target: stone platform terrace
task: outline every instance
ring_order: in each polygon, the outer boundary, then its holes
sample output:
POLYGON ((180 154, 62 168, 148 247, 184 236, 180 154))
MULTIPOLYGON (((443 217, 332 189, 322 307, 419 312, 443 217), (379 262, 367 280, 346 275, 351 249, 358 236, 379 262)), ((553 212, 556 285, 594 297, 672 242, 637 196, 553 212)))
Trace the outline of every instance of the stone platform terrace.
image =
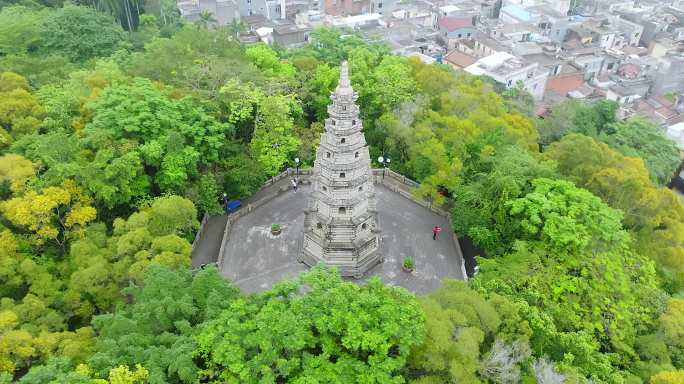
MULTIPOLYGON (((464 278, 462 255, 446 217, 433 212, 396 192, 397 186, 376 184, 377 204, 381 232, 380 251, 386 260, 371 270, 366 276, 377 275, 388 285, 401 286, 419 294, 427 293, 438 287, 440 280, 445 277, 460 279, 464 278), (407 255, 416 259, 416 270, 409 275, 401 270, 402 261, 407 255), (438 241, 432 240, 431 227, 438 225, 444 228, 438 241)), ((311 186, 302 185, 295 194, 291 188, 233 221, 225 239, 218 262, 222 274, 248 293, 267 289, 280 280, 295 277, 308 267, 296 261, 303 237, 304 213, 311 186), (274 223, 282 224, 283 232, 278 236, 271 235, 270 226, 274 223)), ((290 179, 286 178, 268 188, 276 191, 286 189, 290 179)))

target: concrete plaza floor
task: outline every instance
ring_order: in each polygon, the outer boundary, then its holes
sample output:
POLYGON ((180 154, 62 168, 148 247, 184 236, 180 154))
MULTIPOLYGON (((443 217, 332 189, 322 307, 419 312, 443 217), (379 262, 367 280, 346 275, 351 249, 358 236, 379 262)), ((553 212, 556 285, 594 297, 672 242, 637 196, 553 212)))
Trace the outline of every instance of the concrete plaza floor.
MULTIPOLYGON (((451 235, 451 227, 446 218, 432 212, 381 185, 376 185, 378 217, 381 234, 380 252, 384 255, 385 261, 370 271, 368 275, 378 275, 388 285, 401 286, 420 294, 434 290, 443 277, 463 279, 461 251, 451 235), (416 270, 410 274, 403 272, 401 266, 403 259, 409 256, 416 260, 416 270), (436 241, 432 239, 431 228, 436 225, 443 227, 442 235, 436 241)), ((286 278, 293 278, 308 268, 296 260, 303 236, 304 213, 311 186, 303 186, 295 193, 290 190, 237 220, 232 226, 224 251, 220 268, 223 275, 247 292, 256 292, 270 288, 274 283, 286 278), (274 223, 281 224, 283 231, 278 237, 270 234, 270 226, 274 223)))

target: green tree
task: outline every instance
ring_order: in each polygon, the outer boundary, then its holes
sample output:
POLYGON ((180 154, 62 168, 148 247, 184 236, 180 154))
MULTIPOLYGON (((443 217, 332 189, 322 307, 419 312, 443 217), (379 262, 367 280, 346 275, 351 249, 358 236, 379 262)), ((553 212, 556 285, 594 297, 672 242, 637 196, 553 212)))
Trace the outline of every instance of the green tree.
POLYGON ((38 98, 29 91, 27 83, 24 78, 16 74, 9 72, 0 73, 0 148, 7 146, 13 141, 23 135, 36 132, 41 126, 46 113, 39 102, 38 98))
POLYGON ((42 21, 48 12, 47 10, 38 11, 24 6, 15 5, 0 8, 0 56, 15 54, 24 54, 28 52, 35 51, 42 43, 40 31, 42 21))
POLYGON ((214 215, 221 214, 223 210, 220 203, 219 205, 220 197, 223 192, 219 190, 215 176, 211 174, 204 174, 199 178, 199 182, 196 188, 188 190, 191 199, 198 202, 197 206, 200 213, 203 214, 214 215))
POLYGON ((416 84, 411 72, 411 68, 405 60, 396 56, 389 55, 384 57, 380 63, 373 71, 373 76, 376 86, 368 92, 373 92, 374 102, 370 105, 366 105, 366 108, 372 108, 385 111, 391 111, 401 103, 412 99, 415 95, 416 84))
POLYGON ((608 125, 608 131, 599 138, 626 156, 642 158, 658 185, 665 185, 670 182, 677 168, 681 163, 678 149, 672 140, 666 138, 656 125, 651 122, 639 118, 621 122, 612 123, 608 125))
POLYGON ((74 361, 83 361, 84 357, 92 353, 94 333, 91 327, 81 328, 73 332, 64 331, 64 321, 54 310, 50 309, 45 301, 33 295, 27 295, 20 303, 13 303, 11 299, 3 298, 0 303, 0 374, 3 372, 11 374, 20 372, 36 365, 46 362, 50 356, 59 355, 74 361))
MULTIPOLYGON (((426 339, 413 349, 408 365, 412 371, 409 376, 416 376, 415 383, 480 383, 479 371, 483 365, 479 362, 486 357, 481 351, 491 349, 495 338, 501 346, 517 342, 526 346, 531 330, 521 315, 517 306, 510 301, 495 294, 489 299, 469 288, 463 281, 445 280, 437 290, 419 300, 426 317, 426 339)), ((526 354, 520 353, 518 357, 524 359, 526 354)))
POLYGON ((17 382, 23 384, 55 384, 62 383, 85 384, 91 384, 92 382, 88 377, 74 371, 73 362, 67 358, 61 357, 56 357, 48 360, 46 364, 34 367, 17 382))
POLYGON ((296 152, 300 144, 299 140, 294 134, 294 125, 292 115, 299 106, 291 96, 273 96, 264 99, 258 108, 253 137, 249 146, 254 156, 261 165, 267 174, 272 176, 281 171, 283 166, 289 162, 292 154, 296 152))
POLYGON ((20 74, 26 78, 34 87, 38 87, 68 78, 70 73, 78 68, 74 63, 70 62, 67 57, 59 55, 42 55, 12 54, 14 55, 0 56, 0 71, 12 72, 20 74))
POLYGON ((199 336, 195 358, 201 360, 204 367, 201 372, 202 380, 240 381, 248 383, 285 381, 295 383, 319 381, 332 382, 402 382, 400 374, 411 348, 423 340, 423 316, 414 298, 402 289, 384 287, 376 277, 363 286, 343 281, 336 272, 318 267, 302 274, 298 282, 285 282, 278 284, 271 290, 250 299, 239 299, 204 326, 199 336))
POLYGON ((187 268, 190 264, 191 243, 185 238, 190 238, 198 227, 196 210, 191 201, 177 196, 166 196, 155 199, 125 219, 120 218, 114 219, 112 235, 108 235, 104 224, 95 224, 88 227, 82 238, 72 242, 68 260, 68 270, 72 273, 62 278, 68 282, 63 297, 66 306, 77 319, 86 320, 93 315, 111 310, 121 298, 120 290, 131 282, 141 282, 149 266, 160 265, 173 270, 187 268))
POLYGON ((247 153, 241 153, 243 147, 236 147, 235 151, 231 151, 221 163, 222 170, 218 175, 223 190, 227 193, 230 198, 246 198, 254 194, 263 186, 267 179, 267 175, 259 162, 253 159, 247 153))
POLYGON ((128 80, 115 62, 107 60, 98 60, 93 69, 74 71, 70 73, 67 80, 57 84, 53 83, 42 87, 36 93, 47 114, 44 125, 47 131, 64 130, 68 132, 79 130, 84 127, 89 116, 82 114, 85 104, 95 99, 104 88, 115 82, 124 82, 128 80))
POLYGON ((18 382, 22 384, 59 384, 63 383, 78 384, 145 384, 149 382, 149 372, 138 363, 133 370, 128 367, 123 365, 113 368, 105 375, 108 379, 93 378, 93 373, 89 367, 84 364, 80 364, 74 367, 73 362, 66 358, 51 358, 45 365, 34 367, 25 375, 18 382))
POLYGON ((337 84, 339 77, 339 69, 336 67, 331 67, 326 64, 320 64, 315 67, 309 79, 307 79, 302 91, 303 95, 301 96, 305 101, 305 107, 316 121, 323 121, 327 116, 327 107, 330 103, 330 95, 337 84))
POLYGON ((567 134, 572 133, 579 133, 590 136, 595 137, 609 130, 609 126, 616 121, 617 103, 605 100, 594 104, 589 104, 578 101, 570 100, 563 103, 554 109, 550 115, 540 122, 539 127, 541 142, 544 146, 560 139, 567 134))
POLYGON ((524 88, 524 84, 522 81, 518 81, 514 87, 508 88, 502 93, 506 107, 509 112, 516 112, 524 115, 528 117, 532 117, 535 116, 535 101, 533 96, 524 88))
POLYGON ((615 208, 621 209, 625 215, 625 225, 634 235, 638 250, 656 261, 662 275, 666 278, 668 290, 675 291, 681 288, 684 274, 684 206, 679 198, 672 191, 654 186, 643 161, 638 158, 627 157, 612 149, 607 145, 586 136, 575 134, 569 134, 560 141, 551 145, 545 155, 558 163, 558 171, 580 186, 586 188, 615 208))
POLYGON ((155 15, 162 28, 166 26, 172 26, 179 21, 180 15, 175 2, 171 0, 146 0, 144 8, 146 13, 150 15, 155 15))
POLYGON ((684 322, 682 321, 684 318, 684 300, 674 298, 669 301, 667 309, 661 316, 659 320, 661 328, 667 341, 669 344, 680 348, 684 348, 684 322))
POLYGON ((0 203, 0 212, 13 224, 27 229, 35 234, 35 240, 36 244, 42 244, 46 241, 54 241, 65 253, 67 245, 67 240, 76 232, 95 219, 96 211, 90 204, 90 200, 73 181, 66 180, 60 187, 49 187, 39 192, 29 191, 22 195, 0 203))
POLYGON ((195 22, 199 29, 200 28, 207 29, 212 28, 217 22, 217 21, 211 12, 206 10, 202 10, 199 15, 199 19, 195 22))
POLYGON ((96 317, 93 323, 100 336, 97 341, 95 354, 89 359, 89 365, 102 376, 113 368, 120 365, 133 365, 136 361, 146 367, 149 372, 149 380, 151 384, 192 382, 197 380, 199 370, 192 358, 192 352, 196 346, 194 335, 201 329, 197 326, 214 315, 237 298, 238 292, 213 268, 205 269, 194 276, 187 270, 173 271, 159 267, 152 267, 148 271, 141 287, 127 288, 126 293, 130 298, 131 303, 123 306, 113 313, 96 317))
POLYGON ((51 13, 45 20, 41 27, 40 33, 41 41, 41 48, 45 53, 63 55, 75 62, 82 62, 91 58, 108 56, 118 49, 123 38, 123 31, 112 18, 91 8, 71 5, 66 6, 51 13))
POLYGON ((503 148, 493 155, 481 159, 477 168, 472 169, 466 180, 455 188, 453 195, 454 205, 452 209, 452 219, 455 231, 460 235, 469 237, 479 246, 485 249, 490 256, 500 254, 509 249, 517 235, 516 225, 511 225, 508 216, 508 203, 512 200, 523 197, 533 189, 532 180, 543 177, 549 178, 556 174, 551 162, 538 160, 526 151, 516 146, 503 148))
POLYGON ((263 91, 251 83, 244 84, 236 80, 230 80, 220 90, 219 102, 222 106, 229 122, 236 126, 236 134, 237 138, 247 142, 252 139, 254 128, 254 121, 258 107, 265 97, 263 91))
POLYGON ((276 77, 289 79, 294 77, 296 70, 291 64, 280 60, 276 51, 264 44, 258 44, 247 47, 245 54, 262 72, 267 77, 276 77))
MULTIPOLYGON (((132 161, 140 161, 143 165, 158 169, 154 180, 163 190, 180 191, 190 179, 197 175, 199 165, 218 160, 219 152, 227 136, 233 132, 230 125, 219 123, 191 98, 172 100, 157 89, 147 80, 139 79, 130 84, 120 84, 106 88, 100 97, 87 106, 93 115, 92 120, 85 128, 85 143, 94 151, 107 148, 120 149, 113 154, 121 156, 123 151, 131 151, 130 141, 140 143, 139 147, 133 149, 132 161)), ((140 185, 145 175, 134 167, 126 175, 128 179, 137 178, 135 185, 140 185)), ((111 164, 116 158, 105 154, 105 164, 111 164)), ((131 196, 117 197, 113 202, 124 202, 131 196)))
POLYGON ((263 73, 246 57, 243 48, 227 30, 210 31, 187 25, 169 38, 157 38, 146 44, 143 52, 134 53, 124 61, 124 69, 133 76, 143 77, 198 94, 213 100, 217 99, 222 86, 234 79, 244 84, 252 83, 258 86, 267 85, 274 88, 273 80, 266 84, 263 73))
POLYGON ((585 190, 576 187, 571 182, 540 178, 532 181, 534 189, 523 197, 506 203, 512 220, 511 225, 518 227, 518 238, 540 240, 552 250, 563 253, 590 249, 596 251, 625 246, 630 236, 622 229, 622 213, 607 206, 597 197, 585 190))
POLYGON ((120 24, 123 27, 130 32, 137 30, 140 17, 141 16, 140 11, 144 5, 144 0, 119 0, 115 1, 111 0, 80 0, 81 3, 84 3, 101 12, 106 13, 114 17, 120 24))
POLYGON ((684 382, 684 370, 673 371, 661 372, 653 376, 649 382, 651 384, 676 384, 684 382))
POLYGON ((358 49, 362 49, 371 51, 377 54, 388 54, 389 50, 386 45, 377 40, 371 40, 367 38, 360 33, 348 29, 332 28, 324 27, 326 28, 319 28, 312 32, 310 38, 312 44, 297 52, 292 52, 301 55, 311 55, 331 66, 335 66, 344 60, 349 59, 351 51, 358 49))
POLYGON ((654 266, 647 258, 628 250, 615 249, 602 252, 583 251, 566 254, 545 250, 543 244, 533 243, 516 243, 513 252, 495 259, 480 259, 480 272, 474 284, 491 292, 496 292, 530 305, 521 310, 533 330, 530 344, 536 356, 547 354, 552 360, 560 362, 562 366, 577 369, 582 375, 602 380, 618 380, 626 374, 620 370, 626 366, 634 367, 637 359, 634 349, 638 332, 653 328, 654 316, 660 311, 666 296, 658 290, 654 266))
POLYGON ((143 50, 145 44, 147 44, 160 34, 158 19, 154 16, 149 14, 144 14, 140 16, 140 18, 138 30, 130 34, 130 40, 135 50, 143 50))
MULTIPOLYGON (((23 192, 28 181, 36 176, 36 165, 32 162, 19 155, 11 154, 0 156, 0 183, 6 184, 10 193, 19 193, 23 192)), ((8 197, 0 194, 0 199, 8 197)))

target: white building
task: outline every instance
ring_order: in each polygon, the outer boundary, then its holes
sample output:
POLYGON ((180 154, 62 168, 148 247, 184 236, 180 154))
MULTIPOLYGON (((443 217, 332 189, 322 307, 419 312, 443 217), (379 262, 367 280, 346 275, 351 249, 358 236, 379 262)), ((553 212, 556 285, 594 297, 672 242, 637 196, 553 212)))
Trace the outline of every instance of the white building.
POLYGON ((382 21, 382 15, 378 13, 366 13, 368 14, 363 14, 344 17, 339 17, 333 18, 331 24, 336 27, 347 28, 360 28, 365 26, 374 25, 379 25, 382 21))
POLYGON ((181 16, 191 22, 195 22, 200 19, 199 15, 205 11, 210 13, 216 20, 216 25, 220 26, 229 24, 235 20, 257 15, 261 15, 270 20, 276 21, 288 18, 293 20, 298 12, 315 11, 320 11, 322 0, 178 0, 177 5, 180 12, 181 16))
POLYGON ((666 133, 667 137, 674 141, 680 151, 680 157, 684 158, 684 122, 680 123, 669 126, 666 133))
POLYGON ((177 3, 181 16, 191 22, 197 22, 200 18, 201 12, 209 12, 216 21, 216 25, 225 25, 229 24, 234 20, 239 20, 240 16, 239 3, 235 0, 199 0, 195 1, 191 0, 184 0, 177 3))
POLYGON ((537 100, 542 100, 548 76, 548 71, 540 68, 538 63, 531 63, 505 52, 498 52, 480 59, 473 64, 463 69, 474 75, 481 75, 490 77, 507 88, 514 88, 518 82, 522 82, 526 90, 537 100))

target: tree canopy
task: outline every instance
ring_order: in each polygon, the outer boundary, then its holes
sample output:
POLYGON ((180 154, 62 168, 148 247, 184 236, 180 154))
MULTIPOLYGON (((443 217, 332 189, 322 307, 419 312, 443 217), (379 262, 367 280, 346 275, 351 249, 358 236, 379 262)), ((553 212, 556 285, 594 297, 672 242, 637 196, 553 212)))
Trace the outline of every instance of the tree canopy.
POLYGON ((490 79, 472 76, 446 66, 395 55, 385 44, 359 31, 323 27, 312 31, 309 45, 291 49, 239 42, 240 23, 220 27, 207 11, 197 24, 182 21, 173 0, 0 1, 0 383, 144 384, 213 382, 244 383, 553 383, 681 384, 684 363, 684 206, 678 196, 664 187, 680 163, 676 149, 655 124, 642 119, 620 119, 616 102, 566 101, 542 119, 536 119, 534 99, 520 86, 504 89, 490 79), (432 293, 418 296, 374 278, 352 283, 322 265, 256 294, 242 292, 213 267, 191 269, 192 245, 202 218, 222 213, 223 198, 246 199, 299 158, 302 168, 313 164, 342 60, 348 60, 371 158, 391 158, 391 169, 420 183, 411 193, 449 211, 455 232, 482 250, 477 274, 467 282, 446 280, 432 293))
POLYGON ((238 299, 205 326, 199 336, 196 356, 203 359, 206 365, 200 375, 206 380, 220 380, 228 382, 283 382, 302 383, 319 381, 332 382, 402 382, 400 374, 410 351, 423 337, 423 316, 414 298, 404 290, 386 287, 375 277, 363 286, 343 281, 336 272, 317 267, 299 276, 299 281, 283 283, 251 300, 238 299))

